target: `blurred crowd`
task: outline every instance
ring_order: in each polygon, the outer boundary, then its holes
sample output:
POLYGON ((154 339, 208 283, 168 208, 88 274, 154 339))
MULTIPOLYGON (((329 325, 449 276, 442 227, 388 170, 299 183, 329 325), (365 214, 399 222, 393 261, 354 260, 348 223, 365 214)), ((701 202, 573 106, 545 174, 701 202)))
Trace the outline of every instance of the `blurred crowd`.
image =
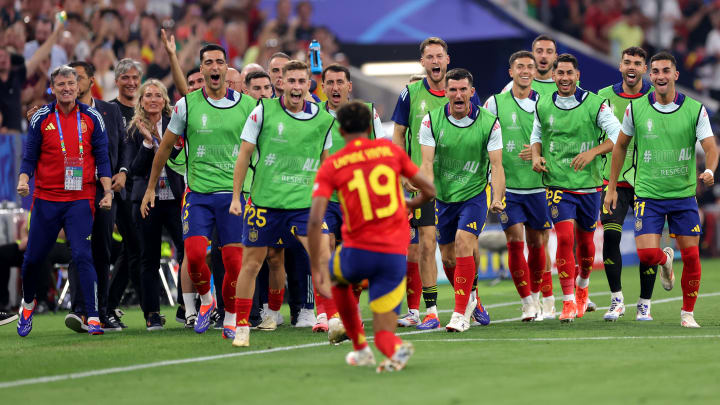
POLYGON ((651 54, 660 50, 669 50, 678 59, 680 75, 679 82, 683 85, 720 100, 720 1, 716 0, 507 0, 512 4, 546 24, 581 40, 596 50, 619 60, 622 49, 632 46, 642 46, 651 54))
POLYGON ((332 32, 313 21, 313 4, 307 1, 278 0, 274 10, 262 10, 258 0, 0 0, 0 133, 22 132, 25 113, 29 107, 46 103, 52 98, 48 91, 49 72, 56 67, 74 61, 92 62, 96 69, 93 97, 108 101, 117 97, 118 93, 113 68, 121 58, 130 58, 143 64, 144 79, 156 78, 169 88, 171 101, 180 97, 173 86, 169 59, 160 39, 160 28, 175 36, 181 68, 186 72, 199 64, 198 50, 205 43, 218 43, 227 49, 229 66, 239 70, 252 62, 266 67, 269 57, 278 52, 286 53, 295 59, 306 60, 308 46, 314 38, 320 43, 324 65, 332 63, 348 64, 332 32), (67 16, 63 24, 56 24, 57 13, 64 10, 67 16))

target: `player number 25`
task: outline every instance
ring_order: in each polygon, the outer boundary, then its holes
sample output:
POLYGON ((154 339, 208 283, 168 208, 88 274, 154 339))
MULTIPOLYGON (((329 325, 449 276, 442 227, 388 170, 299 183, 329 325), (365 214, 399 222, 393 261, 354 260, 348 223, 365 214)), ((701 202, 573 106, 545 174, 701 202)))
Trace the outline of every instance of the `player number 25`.
POLYGON ((266 218, 264 215, 267 211, 267 209, 259 208, 256 209, 253 205, 248 205, 245 214, 247 218, 247 224, 251 226, 264 227, 267 222, 266 218))
POLYGON ((397 177, 395 171, 386 165, 377 165, 369 174, 366 182, 362 169, 357 169, 353 171, 353 178, 348 184, 348 189, 350 192, 357 190, 361 204, 364 220, 368 221, 372 220, 374 215, 379 219, 391 216, 396 212, 399 206, 398 189, 397 177), (387 206, 372 209, 367 183, 369 183, 371 191, 378 196, 388 196, 390 200, 387 206), (380 178, 384 176, 386 179, 385 183, 381 185, 380 178))

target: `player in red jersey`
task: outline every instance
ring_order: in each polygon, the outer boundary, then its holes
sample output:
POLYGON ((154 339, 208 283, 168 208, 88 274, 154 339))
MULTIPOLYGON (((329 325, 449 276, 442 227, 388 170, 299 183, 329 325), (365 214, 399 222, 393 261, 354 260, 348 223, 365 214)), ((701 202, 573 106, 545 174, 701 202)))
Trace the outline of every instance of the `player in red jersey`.
POLYGON ((404 368, 414 349, 410 342, 404 342, 394 334, 400 306, 405 294, 406 280, 405 276, 407 247, 409 243, 408 226, 408 208, 413 209, 431 200, 435 195, 435 188, 427 179, 418 173, 419 169, 402 149, 386 140, 369 140, 371 113, 365 104, 353 101, 338 109, 337 117, 346 146, 326 160, 318 171, 314 186, 312 205, 308 222, 309 252, 314 283, 321 295, 333 297, 348 335, 353 343, 354 350, 347 355, 346 360, 349 365, 375 365, 374 355, 367 343, 351 284, 369 279, 370 307, 374 314, 375 345, 387 358, 378 366, 378 371, 396 371, 404 368), (322 225, 329 198, 337 189, 343 215, 342 236, 343 244, 336 249, 334 256, 330 259, 322 254, 322 225), (407 178, 421 192, 406 204, 400 182, 401 176, 407 178), (326 272, 330 261, 331 276, 326 272), (333 281, 332 289, 328 286, 331 277, 333 281))

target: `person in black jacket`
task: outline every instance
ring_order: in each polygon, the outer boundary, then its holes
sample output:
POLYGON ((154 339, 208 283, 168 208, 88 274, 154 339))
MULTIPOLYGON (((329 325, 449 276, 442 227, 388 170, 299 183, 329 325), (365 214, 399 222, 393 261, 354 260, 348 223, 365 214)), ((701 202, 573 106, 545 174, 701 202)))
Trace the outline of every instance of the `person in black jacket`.
MULTIPOLYGON (((170 119, 170 103, 165 86, 157 80, 149 79, 139 88, 139 99, 135 109, 135 113, 129 127, 126 145, 126 153, 130 162, 130 168, 133 184, 130 198, 133 202, 133 216, 140 236, 141 246, 141 300, 146 319, 146 326, 149 331, 163 329, 159 311, 159 295, 160 289, 159 274, 162 228, 164 227, 170 236, 178 253, 178 260, 182 263, 183 247, 181 217, 181 206, 184 189, 184 180, 182 176, 166 166, 161 173, 156 189, 156 199, 147 216, 143 219, 140 212, 140 207, 150 174, 155 153, 170 119)), ((181 151, 177 146, 173 152, 175 156, 181 151)))

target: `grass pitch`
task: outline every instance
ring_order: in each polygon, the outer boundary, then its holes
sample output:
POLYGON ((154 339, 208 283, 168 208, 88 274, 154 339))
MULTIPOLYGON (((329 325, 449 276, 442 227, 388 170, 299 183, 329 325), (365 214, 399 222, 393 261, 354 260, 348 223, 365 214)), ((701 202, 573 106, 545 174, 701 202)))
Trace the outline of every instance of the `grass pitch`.
MULTIPOLYGON (((313 334, 307 329, 296 329, 283 325, 274 332, 251 332, 251 348, 235 349, 214 329, 201 336, 174 321, 174 308, 163 308, 169 320, 164 331, 146 332, 139 309, 129 309, 123 320, 130 328, 95 338, 65 329, 62 314, 36 316, 32 333, 26 338, 17 337, 14 323, 0 328, 0 396, 2 404, 77 403, 195 404, 238 403, 336 403, 344 404, 425 403, 563 403, 600 404, 719 403, 717 389, 720 376, 720 260, 704 260, 702 285, 694 316, 702 328, 694 330, 680 328, 681 293, 679 283, 681 262, 675 262, 677 280, 675 290, 666 293, 657 281, 652 305, 653 322, 638 322, 634 320, 639 287, 637 267, 627 267, 622 275, 627 315, 615 324, 601 319, 610 300, 607 283, 602 270, 591 274, 590 298, 602 308, 571 324, 561 324, 557 319, 534 323, 519 323, 520 301, 510 280, 490 288, 481 282, 481 296, 494 322, 488 327, 474 327, 462 334, 450 334, 443 331, 428 333, 399 329, 404 339, 412 341, 417 349, 407 368, 400 373, 376 374, 372 368, 351 368, 343 360, 351 345, 329 346, 325 334, 313 334)), ((439 304, 443 324, 449 321, 452 293, 448 285, 441 286, 439 304)), ((366 319, 370 316, 365 293, 361 301, 366 319)), ((560 295, 558 279, 554 280, 556 299, 560 295)), ((369 321, 366 334, 373 335, 369 321)), ((559 297, 555 309, 562 310, 559 297)))

